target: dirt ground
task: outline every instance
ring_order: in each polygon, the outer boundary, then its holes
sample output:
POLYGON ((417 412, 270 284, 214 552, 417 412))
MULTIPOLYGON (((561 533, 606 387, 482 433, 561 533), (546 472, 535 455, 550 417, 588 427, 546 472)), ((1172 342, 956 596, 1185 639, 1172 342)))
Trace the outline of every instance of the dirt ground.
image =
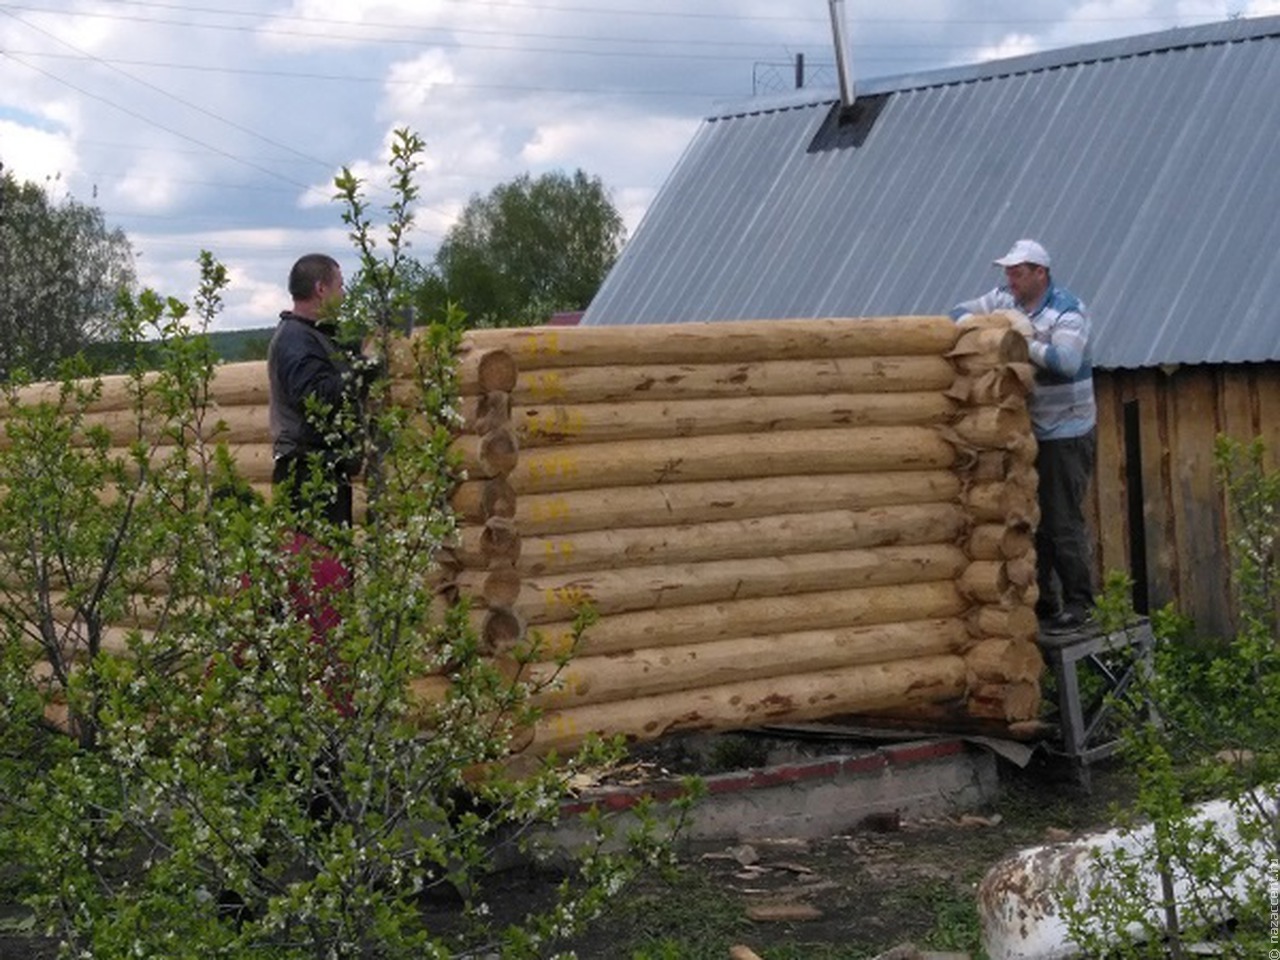
MULTIPOLYGON (((1095 768, 1092 792, 1082 791, 1068 771, 1038 755, 1025 770, 1001 761, 999 796, 990 808, 968 814, 910 820, 877 817, 846 834, 805 841, 777 837, 746 844, 684 844, 674 871, 647 877, 616 897, 602 919, 567 946, 584 960, 725 960, 734 944, 747 945, 764 960, 863 960, 907 941, 930 950, 965 952, 980 958, 974 896, 977 883, 993 863, 1023 847, 1062 839, 1107 824, 1110 807, 1130 794, 1131 778, 1107 764, 1095 768)), ((514 919, 546 902, 558 876, 546 869, 520 865, 490 879, 487 898, 503 916, 514 919)), ((0 915, 0 960, 53 957, 52 944, 31 939, 30 933, 7 930, 0 915)), ((450 926, 458 905, 446 897, 425 904, 441 928, 450 926)))
POLYGON ((678 870, 671 876, 650 878, 619 899, 607 916, 572 946, 584 960, 703 960, 723 960, 735 944, 747 945, 765 960, 861 960, 908 942, 923 948, 981 955, 974 895, 978 882, 992 865, 1023 847, 1060 840, 1107 825, 1112 807, 1130 795, 1133 780, 1121 770, 1105 765, 1095 768, 1091 793, 1080 788, 1070 771, 1039 756, 1025 770, 1001 762, 999 796, 989 809, 961 815, 913 820, 875 818, 847 834, 807 842, 780 838, 743 845, 704 845, 683 850, 678 870))

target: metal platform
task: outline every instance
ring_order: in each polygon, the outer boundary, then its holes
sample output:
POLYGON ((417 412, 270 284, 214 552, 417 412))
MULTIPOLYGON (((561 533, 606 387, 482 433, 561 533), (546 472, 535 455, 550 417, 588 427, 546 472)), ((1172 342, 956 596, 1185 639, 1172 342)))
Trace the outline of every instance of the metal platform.
POLYGON ((1120 745, 1120 733, 1114 725, 1108 726, 1106 720, 1113 718, 1115 700, 1133 695, 1134 682, 1151 664, 1154 640, 1148 618, 1140 618, 1127 628, 1108 633, 1091 624, 1069 633, 1040 635, 1039 645, 1056 685, 1056 704, 1060 743, 1059 752, 1074 765, 1078 780, 1087 790, 1091 787, 1090 764, 1114 753, 1120 745), (1082 668, 1099 681, 1090 685, 1088 703, 1082 701, 1082 668))

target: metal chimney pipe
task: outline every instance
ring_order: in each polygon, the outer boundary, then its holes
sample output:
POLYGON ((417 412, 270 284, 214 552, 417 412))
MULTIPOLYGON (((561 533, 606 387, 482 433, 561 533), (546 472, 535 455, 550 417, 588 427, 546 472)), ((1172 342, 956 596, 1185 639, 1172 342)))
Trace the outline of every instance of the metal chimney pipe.
POLYGON ((851 74, 850 59, 847 43, 843 0, 829 0, 829 7, 832 26, 837 70, 842 108, 846 110, 853 106, 856 96, 855 84, 851 74))

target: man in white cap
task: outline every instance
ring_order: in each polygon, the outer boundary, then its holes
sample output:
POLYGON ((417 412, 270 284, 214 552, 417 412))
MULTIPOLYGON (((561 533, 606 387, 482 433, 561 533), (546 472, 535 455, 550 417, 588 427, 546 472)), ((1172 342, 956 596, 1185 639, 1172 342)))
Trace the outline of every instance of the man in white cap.
POLYGON ((1004 269, 1006 283, 975 299, 957 305, 950 314, 957 321, 969 315, 1012 311, 1014 328, 1026 337, 1036 376, 1029 407, 1038 448, 1037 461, 1041 518, 1036 537, 1040 598, 1036 609, 1047 632, 1063 632, 1077 629, 1088 620, 1094 599, 1090 541, 1082 506, 1094 468, 1096 445, 1096 411, 1089 346, 1090 322, 1086 306, 1070 292, 1052 282, 1049 253, 1035 240, 1021 239, 994 264, 1004 269))

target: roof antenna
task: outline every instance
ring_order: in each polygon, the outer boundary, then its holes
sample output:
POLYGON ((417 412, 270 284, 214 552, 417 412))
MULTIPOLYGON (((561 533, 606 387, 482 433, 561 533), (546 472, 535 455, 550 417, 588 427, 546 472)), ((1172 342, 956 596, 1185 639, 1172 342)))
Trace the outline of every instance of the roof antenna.
POLYGON ((829 7, 832 26, 841 105, 840 110, 841 119, 847 118, 854 104, 856 96, 855 85, 851 75, 847 42, 843 0, 829 0, 829 7))

